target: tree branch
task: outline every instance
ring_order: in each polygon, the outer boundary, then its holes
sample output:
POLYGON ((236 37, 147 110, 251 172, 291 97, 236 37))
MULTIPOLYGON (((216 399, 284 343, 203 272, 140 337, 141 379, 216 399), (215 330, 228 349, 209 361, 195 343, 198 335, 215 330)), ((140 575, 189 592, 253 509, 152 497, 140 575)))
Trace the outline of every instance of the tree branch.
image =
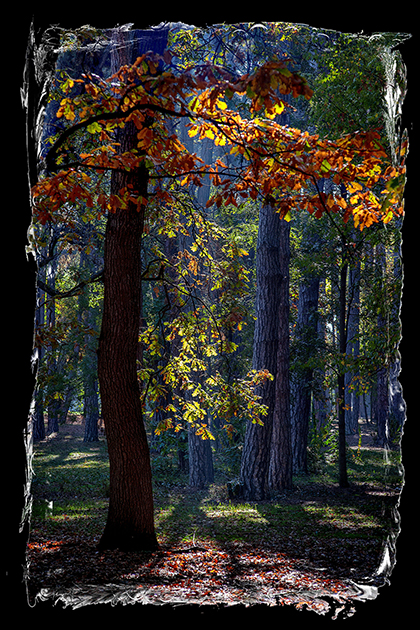
POLYGON ((68 138, 81 129, 83 129, 96 122, 111 120, 123 119, 127 118, 136 111, 147 110, 155 111, 165 115, 178 117, 180 118, 192 116, 191 112, 178 112, 153 103, 137 104, 124 111, 119 107, 114 112, 106 112, 93 116, 74 125, 64 130, 48 152, 46 156, 45 161, 48 171, 52 172, 56 166, 56 160, 60 147, 65 143, 68 138))
POLYGON ((103 269, 102 269, 88 279, 81 282, 75 286, 71 289, 67 291, 62 292, 52 288, 39 279, 38 278, 37 285, 38 287, 53 298, 63 298, 70 297, 75 295, 85 286, 91 283, 95 282, 102 281, 103 273, 103 269))

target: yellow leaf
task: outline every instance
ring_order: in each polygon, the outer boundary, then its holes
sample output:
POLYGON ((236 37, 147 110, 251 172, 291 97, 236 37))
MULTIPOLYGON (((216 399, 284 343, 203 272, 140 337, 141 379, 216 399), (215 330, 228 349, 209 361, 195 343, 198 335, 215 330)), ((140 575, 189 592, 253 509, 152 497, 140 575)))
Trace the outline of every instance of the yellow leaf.
POLYGON ((219 99, 216 102, 216 104, 220 109, 225 110, 227 108, 227 104, 223 101, 219 99))
POLYGON ((332 208, 335 202, 333 195, 328 195, 326 203, 327 207, 332 208))
POLYGON ((362 185, 357 182, 351 182, 348 187, 348 191, 351 193, 353 193, 359 191, 363 189, 362 185))
POLYGON ((210 139, 214 139, 215 136, 214 135, 213 131, 211 129, 207 129, 204 134, 204 137, 206 137, 210 139))
POLYGON ((275 103, 273 107, 268 108, 266 111, 266 116, 270 119, 274 119, 276 115, 280 115, 284 110, 284 104, 282 103, 275 103))

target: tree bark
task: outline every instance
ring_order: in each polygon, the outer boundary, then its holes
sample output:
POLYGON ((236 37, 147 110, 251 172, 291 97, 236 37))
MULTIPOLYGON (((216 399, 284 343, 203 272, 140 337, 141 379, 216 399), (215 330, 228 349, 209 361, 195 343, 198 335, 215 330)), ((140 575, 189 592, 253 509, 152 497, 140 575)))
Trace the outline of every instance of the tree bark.
MULTIPOLYGON (((360 260, 356 267, 350 269, 349 274, 349 310, 347 340, 347 354, 355 359, 358 357, 360 349, 359 334, 359 323, 360 315, 359 311, 360 299, 360 260)), ((352 380, 358 373, 347 372, 345 376, 345 402, 346 408, 345 412, 346 422, 346 434, 358 434, 359 406, 360 397, 357 392, 350 388, 352 380)))
POLYGON ((188 432, 189 473, 189 484, 191 488, 202 489, 206 487, 214 481, 214 472, 211 445, 210 440, 205 440, 195 434, 196 429, 192 426, 188 432))
MULTIPOLYGON (((101 549, 142 550, 153 550, 158 546, 155 532, 151 470, 149 448, 143 419, 137 368, 139 326, 141 317, 141 243, 145 213, 130 203, 127 209, 118 209, 108 217, 105 236, 104 255, 104 291, 103 314, 98 353, 98 372, 103 418, 107 437, 110 468, 110 496, 107 522, 99 545, 101 549)), ((111 193, 118 194, 121 188, 130 185, 136 195, 147 196, 148 173, 145 167, 133 172, 113 172, 111 180, 111 193)), ((130 151, 137 143, 137 130, 131 122, 118 131, 119 152, 130 151)), ((117 66, 131 61, 131 50, 124 43, 127 33, 120 32, 121 42, 116 42, 113 53, 117 58, 114 62, 117 66)))
MULTIPOLYGON (((261 402, 268 406, 268 413, 262 419, 263 425, 251 422, 247 424, 241 462, 241 471, 240 476, 243 495, 247 500, 262 500, 270 496, 269 475, 274 414, 276 399, 276 380, 278 367, 283 361, 278 358, 280 332, 279 321, 281 298, 281 287, 285 271, 282 267, 281 244, 281 220, 271 206, 265 205, 260 210, 256 260, 257 269, 256 318, 253 352, 253 370, 267 369, 274 377, 274 381, 268 380, 258 388, 257 394, 261 396, 261 402)), ((276 445, 280 437, 280 407, 276 411, 276 445)), ((273 483, 275 466, 273 461, 273 483)), ((280 398, 276 405, 280 405, 280 398)))
MULTIPOLYGON (((108 217, 105 238, 104 265, 104 296, 102 325, 98 351, 98 370, 103 418, 107 437, 110 468, 110 499, 107 523, 100 542, 100 548, 118 548, 128 550, 153 549, 158 547, 154 529, 152 484, 149 449, 143 420, 137 369, 138 338, 141 309, 141 243, 144 215, 131 205, 127 210, 118 209, 108 217)), ((116 193, 129 180, 141 196, 146 195, 147 173, 143 171, 135 174, 116 174, 111 183, 112 192, 116 193)), ((123 131, 121 150, 130 150, 126 141, 135 137, 135 132, 126 127, 123 131)))
POLYGON ((271 495, 292 488, 293 457, 292 452, 290 412, 290 352, 289 345, 290 341, 289 326, 289 275, 290 253, 290 224, 280 218, 280 246, 279 250, 280 258, 281 279, 279 288, 278 333, 277 370, 275 384, 275 397, 268 477, 269 490, 271 495))
POLYGON ((85 388, 84 413, 85 423, 84 438, 84 442, 95 442, 99 441, 98 428, 99 415, 98 390, 98 381, 94 374, 88 375, 85 380, 85 388))

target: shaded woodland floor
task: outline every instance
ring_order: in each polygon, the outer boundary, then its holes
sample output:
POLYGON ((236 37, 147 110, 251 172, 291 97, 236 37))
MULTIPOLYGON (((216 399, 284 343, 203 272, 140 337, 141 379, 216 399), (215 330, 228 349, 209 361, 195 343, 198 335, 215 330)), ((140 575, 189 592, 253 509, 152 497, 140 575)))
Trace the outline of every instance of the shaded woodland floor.
POLYGON ((333 464, 321 474, 296 477, 294 489, 270 501, 248 503, 241 500, 229 500, 225 483, 219 481, 201 492, 188 488, 188 478, 155 465, 154 484, 155 520, 160 549, 152 553, 130 553, 96 550, 106 520, 108 472, 106 440, 102 435, 99 443, 83 443, 83 424, 79 421, 61 426, 60 431, 35 445, 33 465, 35 475, 32 487, 34 504, 28 552, 28 601, 55 600, 76 607, 103 602, 122 603, 228 605, 294 605, 332 616, 351 616, 358 601, 375 596, 389 573, 388 554, 392 558, 392 550, 399 528, 397 509, 402 483, 401 467, 391 463, 385 466, 382 450, 372 446, 372 438, 364 428, 361 445, 358 436, 349 437, 349 469, 350 489, 340 489, 333 476, 333 464))

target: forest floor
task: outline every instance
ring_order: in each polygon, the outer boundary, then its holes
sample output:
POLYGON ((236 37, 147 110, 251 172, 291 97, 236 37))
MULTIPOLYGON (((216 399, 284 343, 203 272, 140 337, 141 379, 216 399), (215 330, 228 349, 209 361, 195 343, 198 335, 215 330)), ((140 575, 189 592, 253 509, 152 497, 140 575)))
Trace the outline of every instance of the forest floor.
POLYGON ((336 465, 332 463, 316 474, 294 478, 294 489, 270 501, 248 503, 239 499, 229 500, 225 480, 199 491, 189 488, 187 476, 178 474, 175 464, 163 463, 161 457, 152 462, 154 478, 155 524, 160 547, 154 552, 98 551, 97 545, 105 524, 108 504, 108 463, 105 437, 101 436, 99 443, 83 443, 83 424, 79 421, 60 426, 59 431, 34 446, 32 494, 34 502, 28 551, 28 598, 31 603, 51 599, 75 608, 93 603, 131 603, 181 605, 292 605, 336 618, 354 615, 358 602, 375 597, 390 571, 386 561, 390 543, 398 534, 397 508, 403 480, 396 453, 391 452, 386 465, 382 449, 375 447, 369 425, 362 425, 362 439, 350 435, 348 465, 350 488, 340 489, 336 481, 336 465))

